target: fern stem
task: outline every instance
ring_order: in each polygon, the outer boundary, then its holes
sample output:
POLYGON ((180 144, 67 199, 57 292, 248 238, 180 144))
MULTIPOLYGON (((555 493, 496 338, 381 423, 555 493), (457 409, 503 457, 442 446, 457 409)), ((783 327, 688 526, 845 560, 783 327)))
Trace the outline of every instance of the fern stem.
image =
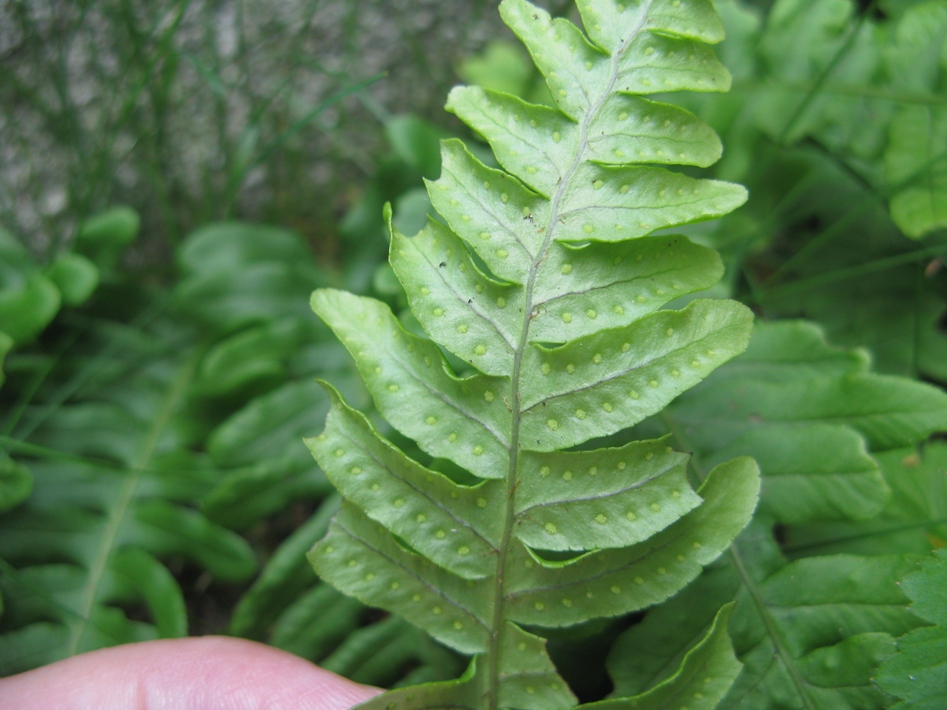
MULTIPOLYGON (((756 583, 745 566, 737 546, 739 541, 734 541, 728 551, 741 584, 747 591, 782 664, 786 669, 796 690, 804 705, 805 710, 818 710, 815 702, 808 694, 806 683, 797 670, 795 660, 783 642, 779 629, 772 618, 756 583)), ((692 446, 683 431, 665 411, 661 416, 672 437, 682 450, 694 451, 696 447, 692 446)), ((708 472, 693 452, 690 456, 689 467, 700 482, 707 478, 708 472)))
POLYGON ((575 158, 567 173, 560 178, 557 189, 551 201, 549 219, 542 244, 530 266, 524 293, 524 305, 521 332, 514 355, 511 382, 510 400, 512 412, 512 431, 507 482, 507 502, 502 539, 498 553, 490 642, 487 656, 488 710, 497 710, 499 699, 499 653, 504 611, 505 592, 504 587, 506 565, 511 543, 516 510, 515 503, 519 469, 520 427, 522 413, 520 396, 523 358, 530 341, 529 333, 534 313, 534 289, 539 268, 547 257, 559 220, 560 205, 575 174, 584 161, 587 148, 589 127, 604 103, 611 94, 617 81, 619 60, 625 50, 643 29, 652 0, 641 7, 640 22, 611 56, 611 76, 603 92, 592 102, 579 123, 580 136, 575 158))
POLYGON ((824 85, 835 69, 846 55, 853 45, 864 23, 876 5, 876 0, 872 0, 850 28, 849 32, 844 41, 839 47, 835 54, 814 82, 809 92, 790 116, 776 140, 776 144, 785 145, 788 137, 798 121, 820 93, 824 85))
POLYGON ((918 262, 929 257, 942 257, 947 255, 947 248, 942 244, 903 253, 890 257, 874 260, 861 264, 802 279, 768 289, 762 289, 762 295, 768 298, 781 297, 797 292, 824 286, 838 281, 855 278, 918 262))
POLYGON ((796 661, 792 656, 784 643, 779 629, 771 617, 765 602, 754 580, 750 575, 744 564, 736 542, 729 548, 729 554, 740 577, 741 583, 746 589, 773 645, 780 660, 787 672, 796 691, 806 710, 818 710, 816 703, 809 693, 806 681, 801 677, 797 668, 796 661))
POLYGON ((128 470, 129 475, 122 485, 115 504, 108 517, 98 551, 90 567, 87 583, 77 610, 78 622, 72 626, 69 638, 65 646, 66 656, 73 656, 80 652, 82 639, 93 612, 108 563, 114 553, 119 533, 134 500, 142 472, 146 469, 155 452, 160 437, 167 427, 178 404, 188 389, 195 375, 203 350, 196 347, 180 370, 176 379, 168 390, 159 408, 132 464, 128 470))

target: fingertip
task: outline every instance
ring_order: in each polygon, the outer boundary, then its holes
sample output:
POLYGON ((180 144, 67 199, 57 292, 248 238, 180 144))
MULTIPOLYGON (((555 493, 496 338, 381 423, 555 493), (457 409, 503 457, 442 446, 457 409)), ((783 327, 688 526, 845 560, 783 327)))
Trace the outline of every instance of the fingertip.
POLYGON ((15 707, 81 708, 167 710, 210 708, 222 710, 300 710, 346 710, 379 693, 379 689, 354 683, 287 652, 251 641, 225 637, 199 637, 193 638, 160 640, 104 649, 81 655, 0 681, 0 708, 15 707))

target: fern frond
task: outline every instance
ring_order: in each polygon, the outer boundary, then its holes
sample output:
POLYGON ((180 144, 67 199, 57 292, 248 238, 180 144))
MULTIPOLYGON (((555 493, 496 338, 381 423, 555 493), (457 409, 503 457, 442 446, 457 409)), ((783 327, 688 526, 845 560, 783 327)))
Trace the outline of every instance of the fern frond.
MULTIPOLYGON (((0 457, 0 506, 23 503, 4 515, 0 535, 5 610, 0 638, 0 673, 13 672, 103 646, 187 633, 188 621, 182 591, 171 570, 190 563, 215 580, 240 582, 254 571, 257 557, 244 538, 223 526, 249 525, 290 499, 316 496, 328 483, 297 439, 314 425, 311 395, 322 396, 318 388, 257 398, 202 443, 224 410, 230 414, 233 402, 261 391, 307 367, 296 363, 322 348, 314 336, 322 331, 298 298, 324 281, 298 234, 246 224, 227 223, 207 226, 186 238, 179 253, 185 278, 172 294, 113 277, 109 292, 81 314, 63 315, 61 327, 36 344, 33 352, 13 353, 11 375, 3 394, 20 405, 2 410, 3 443, 19 461, 0 457), (295 442, 281 458, 259 463, 269 448, 295 442), (213 465, 194 449, 209 449, 213 465), (71 344, 67 351, 55 342, 58 337, 71 344), (284 317, 262 325, 275 311, 284 317), (37 484, 26 501, 31 475, 37 484), (123 311, 133 316, 131 322, 120 321, 123 311)), ((77 244, 108 272, 138 226, 135 214, 120 208, 83 224, 77 244)), ((74 304, 87 283, 75 261, 62 264, 53 271, 65 305, 74 304)), ((37 265, 25 264, 24 272, 36 272, 37 265)))
MULTIPOLYGON (((200 352, 198 348, 153 360, 135 376, 96 391, 96 398, 57 407, 21 445, 36 483, 29 500, 4 516, 0 532, 5 629, 0 638, 0 669, 6 675, 98 648, 154 638, 186 635, 187 617, 181 588, 161 559, 172 557, 187 560, 220 579, 235 581, 248 577, 256 568, 255 554, 243 538, 215 524, 190 506, 211 484, 213 474, 186 450, 184 404, 200 352)), ((153 346, 165 347, 161 338, 141 336, 153 346)))
MULTIPOLYGON (((662 309, 671 299, 712 286, 723 273, 717 254, 680 236, 651 233, 724 215, 747 199, 742 186, 691 177, 659 165, 707 166, 720 156, 720 143, 709 128, 687 111, 643 97, 654 92, 727 90, 730 77, 706 45, 723 39, 720 24, 707 1, 618 3, 602 0, 578 2, 587 33, 521 0, 504 0, 502 18, 522 40, 547 80, 555 108, 532 105, 504 94, 471 87, 452 90, 447 107, 489 141, 502 170, 485 166, 458 140, 443 142, 441 178, 428 184, 429 198, 445 223, 433 220, 413 238, 392 227, 391 264, 427 337, 415 336, 380 302, 329 289, 314 292, 311 306, 350 352, 378 410, 395 429, 416 443, 431 460, 414 460, 385 439, 327 383, 332 404, 324 432, 306 443, 346 501, 311 557, 321 577, 364 602, 396 612, 456 651, 475 656, 467 674, 457 681, 394 692, 369 707, 555 708, 575 705, 575 698, 548 658, 539 628, 565 626, 645 608, 675 594, 725 549, 753 514, 759 485, 755 464, 747 457, 719 465, 695 493, 685 475, 687 456, 673 451, 666 440, 639 441, 613 448, 588 448, 587 442, 622 431, 655 413, 747 346, 753 315, 735 302, 696 300, 680 311, 662 309), (464 373, 451 369, 441 347, 470 366, 464 373)), ((731 668, 727 643, 714 645, 718 668, 731 668)))

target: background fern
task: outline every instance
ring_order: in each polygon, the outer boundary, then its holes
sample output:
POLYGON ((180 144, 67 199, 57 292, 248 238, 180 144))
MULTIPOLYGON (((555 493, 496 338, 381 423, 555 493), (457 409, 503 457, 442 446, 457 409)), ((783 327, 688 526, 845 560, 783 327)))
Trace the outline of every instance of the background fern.
MULTIPOLYGON (((95 648, 151 638, 181 636, 193 631, 194 590, 189 588, 189 610, 181 584, 200 584, 216 592, 248 579, 257 569, 257 557, 248 540, 238 534, 274 510, 325 495, 326 479, 310 461, 291 456, 266 458, 265 467, 230 443, 211 443, 209 456, 197 451, 204 441, 224 442, 247 416, 246 409, 221 422, 220 402, 247 400, 250 412, 273 397, 275 386, 306 372, 320 337, 318 326, 291 306, 323 278, 295 234, 251 225, 220 224, 191 235, 181 252, 186 277, 173 293, 120 279, 114 270, 120 253, 135 237, 138 217, 126 210, 101 215, 84 226, 74 260, 84 259, 94 277, 84 295, 85 311, 70 310, 65 283, 57 329, 42 333, 56 313, 47 314, 42 303, 17 311, 24 328, 14 331, 21 347, 7 360, 3 420, 6 475, 2 481, 9 507, 23 503, 5 515, 0 533, 4 610, 1 640, 3 673, 12 673, 95 648), (264 256, 252 250, 262 236, 268 244, 264 256), (282 322, 269 321, 269 308, 284 313, 282 322), (42 334, 46 349, 27 347, 42 334), (232 278, 237 271, 247 275, 247 281, 232 278), (226 356, 237 346, 241 357, 226 356)), ((269 452, 313 426, 316 415, 300 407, 300 394, 268 407, 269 431, 254 426, 253 444, 269 452)), ((25 251, 18 252, 22 269, 37 282, 45 274, 25 251)), ((198 618, 209 629, 219 621, 198 618)), ((203 614, 218 613, 207 603, 203 614)))

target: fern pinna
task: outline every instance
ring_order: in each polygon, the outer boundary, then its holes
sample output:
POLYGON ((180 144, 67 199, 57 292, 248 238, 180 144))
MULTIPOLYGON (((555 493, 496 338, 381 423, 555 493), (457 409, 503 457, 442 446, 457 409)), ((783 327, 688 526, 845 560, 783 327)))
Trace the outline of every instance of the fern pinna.
MULTIPOLYGON (((474 658, 462 679, 393 691, 368 705, 389 708, 566 708, 578 702, 548 657, 540 630, 643 609, 679 591, 726 548, 752 515, 758 492, 757 466, 747 458, 720 465, 693 491, 686 476, 687 455, 671 450, 666 440, 632 441, 616 448, 590 448, 586 442, 621 431, 651 415, 747 346, 753 316, 746 308, 728 300, 695 300, 681 310, 661 309, 672 299, 716 284, 723 270, 717 254, 678 235, 653 232, 721 216, 743 203, 746 191, 738 185, 692 178, 653 163, 705 167, 720 157, 721 145, 712 130, 686 110, 640 97, 654 92, 727 90, 730 77, 706 45, 723 39, 720 24, 708 0, 578 0, 586 32, 522 0, 504 0, 499 10, 546 78, 555 107, 533 105, 508 95, 471 87, 453 89, 447 107, 490 143, 502 170, 485 166, 459 140, 443 142, 441 177, 427 188, 439 216, 412 238, 391 229, 391 263, 407 294, 412 312, 431 339, 414 335, 380 302, 329 289, 314 292, 311 306, 349 349, 381 415, 432 458, 424 466, 387 441, 327 383, 332 404, 324 432, 307 443, 346 502, 311 557, 321 577, 364 602, 400 614, 446 645, 474 658), (441 347, 469 364, 469 372, 454 372, 441 347)), ((739 669, 726 640, 725 609, 671 680, 637 698, 601 700, 600 707, 657 707, 684 692, 688 707, 713 707, 739 669)))

